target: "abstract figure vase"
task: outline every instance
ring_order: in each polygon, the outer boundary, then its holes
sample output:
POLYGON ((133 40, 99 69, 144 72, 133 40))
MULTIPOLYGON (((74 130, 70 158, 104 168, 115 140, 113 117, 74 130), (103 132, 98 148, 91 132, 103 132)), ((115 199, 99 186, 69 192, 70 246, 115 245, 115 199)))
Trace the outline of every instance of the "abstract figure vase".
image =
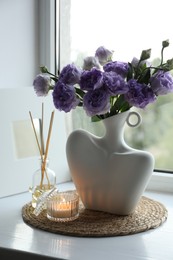
POLYGON ((154 158, 149 152, 133 149, 127 145, 124 139, 124 127, 126 122, 131 126, 129 118, 134 113, 137 117, 138 121, 136 125, 140 123, 140 117, 138 113, 129 111, 127 111, 105 119, 103 121, 105 128, 105 135, 102 137, 98 137, 84 130, 76 130, 69 135, 67 142, 66 149, 67 159, 73 182, 74 182, 76 189, 86 209, 102 211, 120 215, 128 215, 134 211, 145 189, 152 174, 154 166, 154 158))

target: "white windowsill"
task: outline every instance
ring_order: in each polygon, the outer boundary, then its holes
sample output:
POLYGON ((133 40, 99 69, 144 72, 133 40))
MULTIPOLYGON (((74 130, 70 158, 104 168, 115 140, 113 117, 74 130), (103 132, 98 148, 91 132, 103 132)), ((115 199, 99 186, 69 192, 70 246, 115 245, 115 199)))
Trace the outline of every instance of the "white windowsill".
MULTIPOLYGON (((97 259, 102 260, 108 259, 111 260, 161 260, 172 260, 173 252, 172 242, 173 232, 173 193, 151 191, 147 190, 144 194, 146 196, 156 200, 164 204, 168 211, 168 220, 159 227, 155 229, 133 235, 116 237, 98 238, 71 237, 51 233, 30 227, 24 223, 21 214, 21 209, 27 202, 31 200, 31 194, 28 192, 0 199, 0 259, 8 259, 12 256, 14 258, 27 260, 28 259, 36 260, 41 259, 50 259, 93 260, 97 259)), ((73 189, 74 187, 72 182, 61 184, 59 184, 59 189, 64 190, 73 189)))
POLYGON ((147 186, 147 190, 162 192, 173 192, 173 174, 157 172, 153 172, 152 176, 147 186))

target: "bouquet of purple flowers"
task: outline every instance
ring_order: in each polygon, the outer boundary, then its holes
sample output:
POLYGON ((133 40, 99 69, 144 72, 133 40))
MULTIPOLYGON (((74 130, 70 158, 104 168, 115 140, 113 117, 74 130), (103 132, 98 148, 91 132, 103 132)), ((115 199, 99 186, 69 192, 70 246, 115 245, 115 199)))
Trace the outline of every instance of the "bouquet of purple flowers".
POLYGON ((132 107, 144 108, 149 104, 155 102, 158 96, 167 94, 173 91, 173 77, 170 72, 173 68, 173 59, 168 60, 164 63, 163 58, 163 52, 165 48, 169 46, 169 41, 167 40, 162 42, 160 65, 154 67, 148 60, 151 54, 151 49, 143 50, 139 59, 133 57, 132 62, 112 61, 113 51, 111 51, 102 46, 97 49, 94 56, 85 57, 82 68, 77 67, 74 63, 66 65, 58 75, 52 74, 45 66, 41 67, 41 73, 36 76, 33 83, 34 89, 38 97, 39 96, 46 96, 51 89, 55 108, 61 111, 68 112, 74 109, 78 106, 81 106, 92 119, 94 121, 100 120, 128 110, 132 107))

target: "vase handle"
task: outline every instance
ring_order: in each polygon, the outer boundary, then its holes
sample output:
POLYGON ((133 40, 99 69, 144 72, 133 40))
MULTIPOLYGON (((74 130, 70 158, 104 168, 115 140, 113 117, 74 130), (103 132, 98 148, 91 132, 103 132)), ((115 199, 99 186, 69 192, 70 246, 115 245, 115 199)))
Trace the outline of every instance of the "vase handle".
POLYGON ((140 124, 142 121, 141 115, 137 112, 135 111, 131 111, 133 112, 129 112, 129 114, 126 120, 127 125, 131 127, 135 127, 139 125, 140 125, 140 124), (131 115, 132 116, 136 116, 137 118, 137 119, 136 123, 131 123, 130 120, 131 115))

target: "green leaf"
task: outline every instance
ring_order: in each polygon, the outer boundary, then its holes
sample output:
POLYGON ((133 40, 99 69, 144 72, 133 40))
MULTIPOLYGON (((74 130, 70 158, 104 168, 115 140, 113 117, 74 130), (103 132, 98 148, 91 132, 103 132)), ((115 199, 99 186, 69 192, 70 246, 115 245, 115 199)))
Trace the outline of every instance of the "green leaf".
POLYGON ((102 118, 100 118, 100 117, 96 115, 96 116, 91 117, 91 122, 98 122, 102 120, 102 118))
POLYGON ((147 67, 149 68, 146 68, 138 79, 138 81, 139 83, 143 83, 148 84, 151 76, 151 68, 147 67))
POLYGON ((120 95, 116 100, 110 111, 111 115, 115 115, 116 114, 120 111, 123 104, 125 102, 124 97, 123 95, 120 95))
POLYGON ((56 82, 58 81, 58 78, 57 78, 53 76, 49 77, 56 82))
POLYGON ((127 81, 132 78, 133 78, 133 71, 134 73, 133 67, 131 63, 128 63, 129 67, 127 75, 127 81))
POLYGON ((79 96, 79 97, 83 98, 83 97, 85 93, 85 92, 80 89, 76 87, 75 88, 76 92, 79 96))
POLYGON ((130 109, 130 107, 131 107, 127 101, 124 101, 123 106, 122 104, 121 112, 124 112, 130 109))

